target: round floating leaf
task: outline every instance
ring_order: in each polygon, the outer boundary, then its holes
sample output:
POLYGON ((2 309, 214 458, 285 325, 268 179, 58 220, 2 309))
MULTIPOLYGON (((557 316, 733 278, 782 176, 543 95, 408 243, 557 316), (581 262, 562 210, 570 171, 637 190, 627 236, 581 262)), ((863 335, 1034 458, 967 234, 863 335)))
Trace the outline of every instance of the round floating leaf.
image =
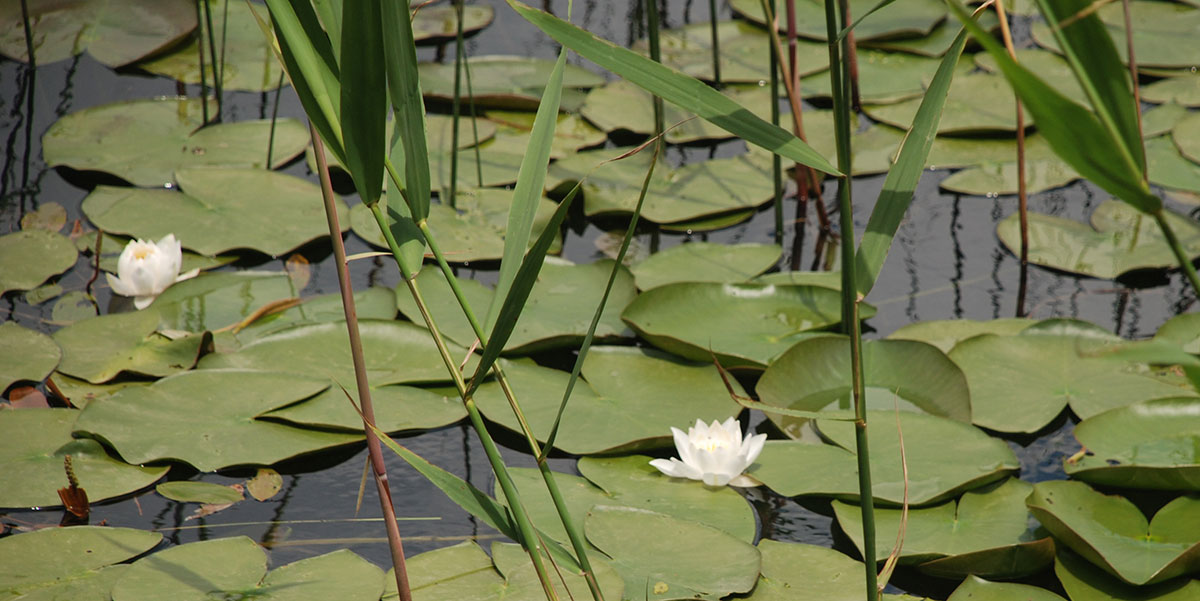
POLYGON ((345 549, 295 562, 267 572, 267 557, 261 548, 249 538, 243 536, 190 543, 170 548, 136 561, 112 591, 114 601, 147 601, 161 598, 165 590, 177 601, 202 601, 217 598, 222 599, 251 598, 266 601, 343 599, 349 601, 378 600, 384 590, 383 570, 345 549))
POLYGON ((1152 400, 1104 412, 1081 422, 1073 433, 1087 453, 1067 460, 1064 466, 1070 476, 1101 486, 1129 488, 1200 491, 1200 398, 1190 397, 1152 400))
POLYGON ((948 601, 1010 601, 1018 599, 1025 601, 1065 601, 1063 598, 1047 590, 1026 584, 1014 583, 990 582, 976 575, 969 575, 950 597, 948 601))
MULTIPOLYGON (((689 235, 696 232, 704 232, 722 229, 745 222, 752 218, 756 212, 755 208, 721 214, 713 217, 704 217, 694 220, 688 220, 664 224, 660 224, 661 230, 669 232, 683 232, 689 235)), ((615 258, 615 250, 611 254, 606 252, 605 254, 615 258)), ((633 245, 638 244, 635 238, 633 245)))
POLYGON ((237 324, 268 303, 293 297, 293 289, 287 274, 279 272, 247 271, 227 272, 205 274, 174 284, 156 298, 151 306, 160 317, 160 329, 200 332, 228 327, 237 324))
POLYGON ((160 316, 153 307, 129 313, 115 313, 82 320, 55 332, 52 337, 64 352, 58 371, 98 384, 112 379, 123 371, 152 376, 165 376, 189 369, 193 366, 211 339, 208 333, 170 338, 160 332, 160 316))
MULTIPOLYGON (((741 407, 730 399, 721 377, 711 364, 693 364, 653 350, 628 347, 592 347, 582 370, 583 381, 577 382, 563 416, 555 447, 576 455, 667 446, 671 444, 671 427, 685 428, 700 419, 706 422, 725 419, 738 413, 741 407)), ((567 372, 542 367, 526 362, 504 362, 504 369, 532 432, 540 440, 545 440, 556 417, 569 376, 567 372)), ((475 396, 480 409, 488 419, 519 432, 519 426, 498 383, 488 382, 480 386, 475 396)))
MULTIPOLYGON (((345 316, 340 293, 333 293, 305 299, 297 305, 278 312, 271 312, 258 318, 244 327, 227 332, 215 333, 215 345, 222 352, 228 352, 265 336, 301 325, 334 322, 343 320, 345 316)), ((394 293, 389 289, 381 287, 370 287, 355 294, 354 299, 357 317, 363 320, 392 320, 396 315, 396 302, 394 293)))
MULTIPOLYGON (((1173 133, 1170 137, 1162 136, 1145 140, 1147 165, 1151 183, 1174 189, 1200 193, 1200 165, 1184 156, 1172 139, 1177 141, 1185 138, 1182 134, 1173 133)), ((1194 152, 1196 146, 1190 140, 1183 142, 1190 152, 1194 152)), ((1194 132, 1196 128, 1189 124, 1187 128, 1194 132)))
MULTIPOLYGON (((1181 154, 1196 163, 1200 163, 1200 113, 1193 113, 1176 123, 1172 131, 1172 138, 1181 154)), ((1193 78, 1200 81, 1200 77, 1193 78)))
MULTIPOLYGON (((861 48, 857 53, 860 87, 859 91, 862 102, 872 104, 891 104, 923 95, 927 84, 936 72, 941 61, 937 58, 861 48)), ((830 78, 827 72, 813 74, 802 79, 800 88, 802 95, 826 98, 831 98, 830 78)), ((809 112, 805 111, 805 124, 807 133, 807 117, 809 112)))
MULTIPOLYGON (((625 131, 641 134, 652 134, 655 129, 653 96, 636 85, 623 80, 618 80, 590 90, 580 113, 597 126, 606 131, 625 131)), ((666 132, 665 139, 668 143, 677 144, 706 140, 715 140, 731 138, 733 134, 707 121, 698 119, 668 103, 664 108, 664 121, 670 129, 666 132)), ((772 99, 769 88, 754 86, 728 86, 720 91, 750 111, 753 115, 769 121, 772 99)))
MULTIPOLYGON (((758 154, 747 154, 734 157, 710 160, 673 168, 661 156, 650 182, 642 211, 642 218, 659 223, 685 221, 761 205, 773 197, 770 162, 760 159, 758 154)), ((587 215, 632 213, 654 153, 645 150, 616 162, 606 163, 592 171, 597 165, 632 149, 618 148, 582 152, 552 163, 547 179, 547 188, 563 190, 586 177, 582 189, 584 196, 584 210, 587 215)))
MULTIPOLYGON (((1119 201, 1108 200, 1098 206, 1091 218, 1092 226, 1067 219, 1031 212, 1029 216, 1029 259, 1032 263, 1087 276, 1111 279, 1137 269, 1170 268, 1179 264, 1154 219, 1119 201)), ((1164 210, 1166 218, 1186 251, 1192 256, 1200 255, 1200 226, 1188 218, 1172 211, 1164 210)), ((1020 252, 1019 216, 1014 212, 997 226, 997 232, 1002 242, 1014 253, 1020 252)))
POLYGON ((50 277, 60 274, 75 265, 78 254, 74 246, 67 238, 56 233, 40 229, 20 231, 0 236, 0 262, 5 268, 0 277, 0 295, 12 290, 30 290, 36 288, 50 277))
MULTIPOLYGON (((278 256, 317 238, 329 235, 318 186, 300 178, 266 170, 206 168, 178 170, 175 176, 183 191, 98 186, 83 202, 83 211, 96 226, 105 230, 140 238, 156 240, 172 232, 184 246, 207 256, 241 248, 255 249, 271 256, 278 256)), ((336 204, 343 229, 347 227, 347 206, 340 199, 336 204)))
POLYGON ((157 485, 155 489, 159 494, 174 501, 213 504, 230 504, 245 500, 242 492, 228 486, 208 482, 194 481, 172 481, 157 485))
MULTIPOLYGON (((1016 161, 1017 149, 1015 138, 950 137, 944 136, 935 139, 927 161, 927 166, 931 169, 962 168, 976 166, 986 166, 998 163, 1010 163, 1016 161)), ((1028 162, 1042 161, 1049 162, 1057 160, 1057 156, 1043 137, 1031 132, 1026 138, 1025 156, 1028 162)))
MULTIPOLYGON (((931 414, 966 422, 971 420, 971 401, 965 375, 943 352, 930 344, 909 340, 866 341, 862 348, 867 405, 874 408, 889 408, 899 402, 931 414)), ((817 411, 829 407, 850 408, 850 340, 841 336, 828 335, 801 341, 775 359, 763 374, 756 387, 757 394, 765 403, 804 411, 817 411)), ((768 413, 768 417, 790 436, 797 437, 805 419, 768 413)))
MULTIPOLYGON (((960 171, 941 181, 939 185, 946 190, 963 194, 992 197, 1019 193, 1019 171, 1017 162, 1005 162, 973 167, 960 171)), ((1062 187, 1082 177, 1066 163, 1058 159, 1028 160, 1026 164, 1026 193, 1031 194, 1062 187)))
POLYGON ((282 488, 283 480, 282 476, 274 469, 266 468, 261 468, 257 470, 255 477, 245 482, 246 491, 250 493, 252 497, 261 502, 265 502, 280 492, 282 488))
POLYGON ((1061 551, 1055 561, 1055 573, 1072 601, 1191 601, 1200 597, 1200 580, 1183 578, 1150 586, 1132 586, 1120 580, 1069 551, 1061 551))
POLYGON ((837 271, 791 271, 765 274, 756 278, 755 282, 770 284, 786 284, 820 286, 840 291, 841 281, 841 273, 837 271))
POLYGON ((1200 520, 1195 519, 1200 513, 1200 499, 1186 496, 1179 497, 1162 507, 1149 522, 1133 503, 1122 497, 1101 494, 1083 483, 1074 481, 1047 481, 1037 483, 1027 501, 1030 511, 1056 539, 1091 562, 1128 583, 1136 585, 1155 584, 1200 569, 1200 520))
MULTIPOLYGON (((1039 573, 1053 561, 1054 545, 1050 538, 1037 538, 1029 527, 1030 517, 1024 501, 1033 486, 1015 478, 1009 479, 965 492, 959 500, 927 508, 911 510, 907 516, 899 564, 914 566, 924 573, 943 578, 960 579, 972 574, 988 578, 1015 579, 1039 573)), ((904 516, 901 509, 880 508, 875 511, 877 557, 884 558, 891 553, 904 516)), ((838 523, 861 552, 863 547, 861 508, 835 500, 832 505, 838 523)))
MULTIPOLYGON (((457 11, 455 7, 434 5, 421 7, 412 18, 414 41, 430 43, 448 41, 456 37, 458 26, 457 11)), ((466 5, 461 7, 463 12, 462 27, 464 36, 471 36, 491 24, 494 19, 494 9, 490 6, 466 5)))
POLYGON ((1025 318, 1003 318, 984 321, 962 319, 950 320, 938 320, 913 323, 900 328, 888 336, 889 339, 897 339, 921 341, 936 346, 945 353, 949 353, 953 347, 963 340, 982 334, 1015 335, 1036 323, 1034 320, 1025 318))
MULTIPOLYGON (((946 16, 945 6, 933 0, 913 0, 900 5, 894 4, 884 7, 860 23, 854 30, 856 38, 863 41, 877 38, 927 36, 946 16)), ((827 33, 823 3, 818 0, 800 0, 795 2, 797 34, 803 37, 824 40, 827 33)), ((760 24, 765 24, 761 2, 757 0, 731 0, 730 5, 733 10, 747 19, 760 24)), ((877 0, 849 0, 850 15, 864 15, 879 4, 877 0)), ((775 0, 773 10, 774 15, 786 15, 786 0, 775 0)), ((779 18, 779 31, 786 31, 787 19, 779 18)))
POLYGON ((1200 77, 1193 74, 1166 78, 1140 88, 1141 97, 1144 101, 1156 103, 1176 103, 1183 106, 1190 107, 1200 106, 1200 77))
MULTIPOLYGON (((770 77, 768 68, 770 41, 769 35, 761 28, 742 20, 719 21, 717 32, 720 50, 719 63, 722 83, 752 83, 758 85, 770 77)), ((660 31, 660 47, 662 63, 693 77, 708 81, 714 81, 712 65, 712 36, 710 23, 705 22, 660 31)), ((828 52, 825 45, 804 40, 797 40, 797 71, 801 76, 824 70, 828 65, 828 52)), ((648 40, 639 40, 632 48, 645 55, 649 54, 648 40)))
POLYGON ((5 467, 5 479, 8 484, 0 492, 0 507, 54 507, 62 505, 56 490, 67 486, 64 464, 65 458, 69 454, 80 487, 85 489, 91 502, 98 502, 146 488, 163 476, 168 468, 148 468, 129 465, 109 457, 96 441, 88 439, 72 439, 71 431, 80 411, 69 409, 29 409, 25 410, 0 411, 0 429, 6 432, 4 445, 0 447, 0 461, 5 467))
POLYGON ((5 390, 14 383, 20 381, 41 382, 56 368, 62 355, 62 351, 49 336, 20 326, 14 322, 0 323, 0 348, 7 349, 7 356, 0 368, 0 392, 5 390))
POLYGON ((184 373, 162 379, 150 386, 124 389, 108 398, 93 400, 79 417, 74 429, 105 440, 125 459, 133 463, 167 460, 185 461, 203 472, 236 465, 270 464, 298 455, 361 440, 361 435, 332 433, 295 428, 255 418, 270 410, 306 399, 328 388, 328 380, 278 372, 206 369, 184 373))
MULTIPOLYGON (((757 284, 678 283, 655 288, 640 295, 623 311, 622 318, 642 336, 653 344, 670 352, 698 361, 711 361, 714 352, 725 366, 765 366, 781 353, 816 331, 840 323, 840 296, 837 291, 817 286, 757 284)), ((864 305, 861 315, 865 318, 873 314, 873 308, 864 305)))
MULTIPOLYGON (((971 425, 927 414, 901 411, 899 415, 908 467, 908 501, 913 506, 929 505, 952 498, 963 492, 1015 474, 1019 467, 1018 459, 1003 441, 990 437, 971 425), (947 454, 948 441, 952 441, 954 451, 947 454)), ((851 449, 855 448, 853 423, 822 420, 817 423, 821 434, 833 441, 833 445, 791 441, 768 441, 758 460, 748 473, 778 493, 787 496, 818 495, 853 501, 858 499, 857 459, 851 449)), ((900 445, 897 430, 897 412, 890 410, 868 411, 873 494, 877 503, 899 506, 904 498, 905 478, 898 458, 900 445)))
MULTIPOLYGON (((904 132, 893 127, 874 124, 863 119, 861 124, 852 126, 852 158, 854 175, 865 175, 885 172, 891 167, 892 161, 904 136, 904 132)), ((836 141, 832 111, 820 110, 805 110, 804 115, 804 126, 807 142, 823 156, 832 157, 836 156, 836 141)), ((761 160, 764 165, 770 165, 771 155, 757 147, 751 147, 750 154, 761 160)))
POLYGON ((966 375, 970 389, 974 424, 1001 432, 1036 432, 1049 423, 1069 404, 1075 414, 1085 419, 1109 409, 1124 406, 1143 400, 1187 395, 1189 391, 1153 378, 1145 367, 1105 358, 1081 356, 1097 346, 1082 336, 1059 335, 1028 330, 1017 336, 982 335, 960 342, 949 354, 966 375))
MULTIPOLYGON (((1180 68, 1192 67, 1200 63, 1200 48, 1194 43, 1195 37, 1200 31, 1200 9, 1176 3, 1136 0, 1130 4, 1135 55, 1139 67, 1180 68)), ((1105 25, 1122 60, 1127 62, 1125 21, 1123 7, 1119 3, 1102 6, 1097 12, 1105 25)), ((1051 31, 1045 23, 1037 23, 1032 28, 1032 36, 1038 44, 1057 52, 1058 46, 1051 31)))
POLYGON ((41 229, 58 233, 66 223, 67 217, 66 212, 63 206, 55 202, 46 202, 39 205, 35 211, 25 213, 20 220, 20 229, 41 229))
POLYGON ((644 290, 678 282, 707 282, 738 283, 747 281, 776 265, 782 254, 782 248, 776 245, 758 244, 741 244, 729 245, 700 242, 679 245, 655 254, 637 264, 631 269, 638 287, 644 290))
MULTIPOLYGON (((214 35, 221 60, 222 89, 263 92, 277 88, 280 84, 281 66, 272 48, 271 40, 264 34, 252 10, 270 27, 270 15, 265 6, 236 0, 218 0, 209 2, 206 7, 213 15, 214 35)), ((139 64, 141 69, 189 84, 205 83, 211 87, 216 81, 208 45, 209 35, 207 22, 201 21, 197 36, 168 54, 139 64), (200 51, 197 40, 204 40, 204 76, 201 78, 200 51)))
POLYGON ((81 581, 101 580, 111 586, 112 578, 104 573, 119 574, 120 570, 105 569, 105 567, 133 558, 155 547, 163 539, 160 533, 117 527, 75 526, 67 528, 47 528, 0 539, 0 564, 6 567, 0 575, 0 592, 7 599, 76 599, 107 598, 107 588, 103 589, 103 596, 90 597, 76 596, 79 591, 71 588, 80 585, 81 581))
MULTIPOLYGON (((946 103, 938 129, 938 134, 973 134, 995 132, 1016 132, 1015 114, 1016 104, 1014 93, 1002 75, 983 73, 968 73, 954 77, 946 99, 946 103)), ((881 105, 866 105, 862 108, 871 118, 904 129, 909 128, 923 98, 916 97, 895 104, 881 105)), ((1026 114, 1026 126, 1030 126, 1031 118, 1026 114)))
MULTIPOLYGON (((66 115, 50 126, 42 140, 46 164, 110 173, 139 186, 162 187, 176 181, 174 174, 177 169, 195 167, 237 167, 261 170, 265 168, 268 147, 271 143, 272 123, 265 120, 211 125, 202 129, 202 108, 200 99, 161 98, 118 102, 94 107, 66 115)), ((275 124, 271 168, 281 166, 302 153, 309 140, 307 128, 295 119, 279 119, 275 124)), ((226 191, 236 190, 237 183, 230 182, 226 191)), ((210 103, 210 110, 215 110, 215 104, 210 103)))
MULTIPOLYGON (((757 545, 762 557, 761 577, 750 595, 746 597, 747 601, 783 601, 817 599, 825 601, 861 601, 865 585, 863 564, 833 549, 809 544, 780 542, 764 538, 757 545)), ((896 596, 884 595, 885 600, 895 600, 896 596)))
POLYGON ((1170 319, 1160 327, 1154 338, 1158 340, 1178 345, 1186 352, 1194 354, 1200 354, 1200 313, 1189 313, 1176 316, 1170 319))
POLYGON ((721 530, 695 522, 681 520, 661 513, 626 507, 596 506, 589 511, 585 523, 588 540, 613 559, 612 565, 626 582, 626 597, 635 601, 643 601, 648 598, 698 598, 715 599, 733 593, 749 592, 757 580, 761 563, 760 554, 756 548, 721 530))
MULTIPOLYGON (((1016 61, 1070 100, 1085 106, 1089 106, 1089 99, 1079 84, 1070 65, 1064 58, 1050 51, 1034 48, 1016 50, 1016 61)), ((974 64, 991 73, 999 73, 995 60, 988 52, 982 52, 974 56, 974 64)))
MULTIPOLYGON (((466 64, 470 71, 474 101, 481 105, 520 109, 533 109, 537 107, 555 62, 551 60, 512 56, 475 56, 468 59, 466 64)), ((422 91, 425 97, 448 101, 454 97, 454 62, 442 63, 422 63, 418 65, 422 91)), ((581 88, 589 88, 604 84, 604 78, 576 65, 567 65, 563 75, 564 110, 576 105, 582 97, 581 88)), ((466 86, 462 86, 460 98, 466 100, 466 86)))
POLYGON ((1182 120, 1191 113, 1183 106, 1174 102, 1170 102, 1147 110, 1142 114, 1144 137, 1148 138, 1158 136, 1170 132, 1180 120, 1182 120))
MULTIPOLYGON (((520 156, 524 155, 530 142, 532 126, 536 114, 528 112, 489 110, 486 116, 489 121, 496 124, 496 135, 487 150, 498 153, 506 152, 520 156)), ((603 144, 607 139, 605 132, 597 128, 586 120, 576 115, 560 112, 551 143, 550 157, 555 159, 565 157, 582 148, 593 147, 603 144)))
MULTIPOLYGON (((860 46, 932 57, 941 57, 948 51, 961 27, 960 23, 955 19, 949 18, 938 24, 929 35, 920 37, 890 38, 871 40, 861 43, 860 46)), ((1006 10, 1014 14, 1026 14, 1021 8, 1027 8, 1035 15, 1038 10, 1035 2, 1024 0, 1018 0, 1006 4, 1006 10)), ((994 11, 987 11, 976 17, 977 23, 986 30, 993 31, 999 26, 994 11)))
POLYGON ((124 380, 103 384, 93 384, 86 381, 72 377, 56 371, 51 378, 72 406, 83 409, 90 402, 97 398, 104 398, 124 388, 135 386, 144 386, 149 385, 150 381, 138 380, 124 380))
MULTIPOLYGON (((97 61, 110 67, 121 67, 174 44, 196 28, 197 12, 191 0, 68 0, 59 2, 33 2, 28 5, 36 63, 44 65, 66 59, 86 51, 97 61)), ((23 26, 21 2, 5 2, 0 8, 0 53, 24 62, 29 62, 23 26)))
MULTIPOLYGON (((619 457, 583 457, 580 461, 581 470, 588 478, 556 473, 555 478, 575 524, 582 524, 587 512, 595 505, 621 506, 645 509, 704 524, 720 529, 746 542, 754 541, 756 527, 753 509, 741 495, 730 487, 707 487, 699 482, 667 477, 648 464, 652 457, 635 455, 619 457)), ((535 525, 544 533, 565 545, 570 543, 539 470, 527 468, 509 468, 520 492, 522 501, 535 525)), ((503 498, 496 484, 494 495, 503 498)))
MULTIPOLYGON (((466 412, 458 396, 453 390, 434 391, 411 386, 389 385, 373 387, 371 393, 377 427, 387 432, 396 432, 436 428, 454 423, 466 417, 466 412)), ((270 411, 267 416, 310 427, 359 431, 363 428, 362 419, 339 386, 330 389, 307 402, 270 411)), ((352 381, 344 384, 354 400, 358 403, 357 390, 352 381)))

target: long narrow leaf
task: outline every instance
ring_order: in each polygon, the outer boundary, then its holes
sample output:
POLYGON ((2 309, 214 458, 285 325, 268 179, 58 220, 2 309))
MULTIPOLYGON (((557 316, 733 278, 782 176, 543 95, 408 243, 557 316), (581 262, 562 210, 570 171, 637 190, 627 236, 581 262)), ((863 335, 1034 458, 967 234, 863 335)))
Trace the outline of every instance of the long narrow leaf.
POLYGON ((509 4, 523 17, 560 43, 600 66, 655 95, 722 128, 731 133, 786 158, 835 176, 841 173, 821 155, 793 134, 758 117, 742 106, 701 81, 595 36, 547 13, 530 7, 515 0, 508 0, 509 4))
POLYGON ((1140 173, 1140 168, 1130 162, 1130 157, 1122 150, 1124 142, 1114 138, 1095 113, 1067 98, 1009 57, 1005 48, 974 22, 957 0, 946 0, 947 5, 992 56, 1037 124, 1039 131, 1051 146, 1055 153, 1079 173, 1113 195, 1147 214, 1161 209, 1161 200, 1151 194, 1140 173))
POLYGON ((424 108, 418 73, 414 38, 408 2, 391 1, 383 3, 382 17, 383 31, 388 32, 384 49, 388 86, 394 113, 395 129, 399 139, 404 145, 405 155, 404 167, 406 194, 414 220, 420 222, 428 217, 431 191, 428 150, 424 108))
POLYGON ((341 62, 340 58, 343 5, 342 0, 312 0, 312 4, 330 40, 332 48, 340 66, 341 62))
POLYGON ((517 274, 528 246, 537 207, 542 197, 553 138, 557 124, 567 52, 565 48, 561 51, 545 87, 519 171, 508 216, 503 254, 496 286, 484 325, 484 332, 490 337, 486 347, 492 347, 490 339, 501 305, 505 300, 517 274))
POLYGON ((383 41, 379 0, 344 0, 342 21, 345 25, 341 50, 341 121, 346 160, 345 164, 352 176, 362 201, 370 206, 379 200, 382 187, 386 142, 384 134, 387 110, 387 84, 384 67, 383 41))
POLYGON ((340 125, 340 74, 329 40, 308 0, 266 0, 286 69, 307 115, 324 140, 328 151, 344 164, 345 154, 340 125))
POLYGON ((910 129, 901 145, 898 158, 887 174, 856 255, 856 276, 858 293, 865 296, 871 291, 879 275, 899 226, 910 204, 924 168, 937 131, 957 62, 963 50, 967 36, 965 30, 960 32, 947 52, 927 89, 910 129))

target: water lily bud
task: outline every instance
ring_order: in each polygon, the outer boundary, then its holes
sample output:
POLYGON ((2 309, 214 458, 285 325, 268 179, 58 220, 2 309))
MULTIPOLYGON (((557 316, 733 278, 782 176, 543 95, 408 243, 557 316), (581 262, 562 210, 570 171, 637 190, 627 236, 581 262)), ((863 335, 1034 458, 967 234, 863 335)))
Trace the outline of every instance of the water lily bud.
POLYGON ((706 425, 700 420, 685 433, 676 428, 671 427, 679 458, 653 460, 649 463, 667 476, 699 480, 710 486, 754 486, 758 484, 755 480, 741 473, 755 461, 762 450, 766 439, 766 434, 747 435, 743 438, 741 434, 740 422, 731 417, 720 423, 714 420, 711 425, 706 425))
POLYGON ((123 250, 118 260, 118 275, 106 274, 110 286, 118 295, 134 297, 135 307, 140 310, 151 304, 156 297, 172 284, 197 276, 200 269, 195 269, 183 274, 179 274, 182 258, 181 246, 173 234, 169 234, 156 243, 139 239, 130 241, 123 250))

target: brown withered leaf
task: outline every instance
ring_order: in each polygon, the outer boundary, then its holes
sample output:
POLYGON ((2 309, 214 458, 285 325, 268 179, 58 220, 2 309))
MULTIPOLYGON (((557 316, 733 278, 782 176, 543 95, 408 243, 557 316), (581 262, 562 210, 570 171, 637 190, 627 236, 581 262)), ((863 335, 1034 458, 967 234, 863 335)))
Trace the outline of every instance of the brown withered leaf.
POLYGON ((245 485, 246 489, 252 497, 261 502, 269 500, 281 490, 283 480, 281 475, 275 470, 268 468, 260 468, 253 479, 246 481, 245 485))

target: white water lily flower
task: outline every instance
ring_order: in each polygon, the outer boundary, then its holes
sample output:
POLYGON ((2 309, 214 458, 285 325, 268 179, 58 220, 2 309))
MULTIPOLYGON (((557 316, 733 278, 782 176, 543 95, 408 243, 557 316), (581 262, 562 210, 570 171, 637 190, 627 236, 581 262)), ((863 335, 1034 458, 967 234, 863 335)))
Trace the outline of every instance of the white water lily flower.
POLYGON ((731 417, 721 423, 714 420, 711 425, 706 425, 700 420, 685 433, 675 427, 671 428, 680 458, 651 460, 650 464, 668 476, 700 480, 711 486, 755 486, 759 482, 741 473, 752 464, 762 451, 767 435, 763 434, 741 436, 740 422, 731 417))
POLYGON ((169 234, 156 243, 152 241, 134 240, 129 242, 123 250, 118 261, 118 275, 106 274, 110 286, 118 295, 135 297, 134 306, 140 310, 151 304, 156 297, 172 284, 194 277, 200 272, 197 268, 183 274, 179 274, 182 258, 181 246, 173 234, 169 234))

